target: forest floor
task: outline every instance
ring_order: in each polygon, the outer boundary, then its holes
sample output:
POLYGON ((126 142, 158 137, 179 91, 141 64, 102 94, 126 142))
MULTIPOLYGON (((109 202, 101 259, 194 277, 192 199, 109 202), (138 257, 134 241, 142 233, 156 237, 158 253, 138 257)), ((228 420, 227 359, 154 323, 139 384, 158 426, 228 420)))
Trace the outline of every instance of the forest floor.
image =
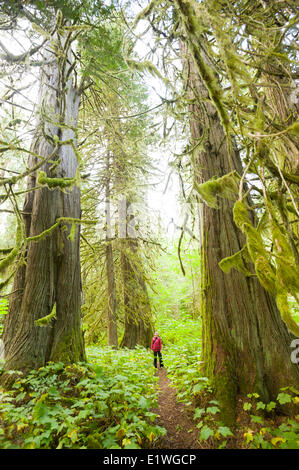
POLYGON ((157 422, 158 425, 163 427, 167 430, 167 434, 165 436, 161 436, 154 444, 154 448, 165 449, 198 449, 203 447, 199 439, 200 435, 200 431, 196 426, 191 414, 185 405, 177 401, 176 396, 176 391, 167 375, 166 368, 157 369, 159 380, 158 407, 155 411, 158 415, 157 422))
MULTIPOLYGON (((167 433, 159 437, 153 444, 153 449, 211 449, 219 447, 220 441, 216 442, 211 437, 208 441, 200 439, 201 430, 197 426, 193 418, 194 414, 194 409, 183 404, 177 401, 176 390, 167 374, 167 369, 163 368, 153 372, 158 375, 158 407, 152 411, 158 414, 156 424, 166 429, 167 433)), ((254 422, 243 407, 245 401, 239 398, 236 410, 236 428, 234 434, 226 440, 227 444, 226 448, 235 449, 251 448, 244 442, 244 436, 250 436, 250 433, 258 435, 261 434, 276 446, 276 442, 285 442, 287 439, 278 432, 267 434, 270 430, 270 427, 277 430, 284 423, 290 440, 292 440, 292 448, 298 448, 298 435, 289 428, 288 430, 288 417, 281 415, 273 415, 272 417, 254 422)), ((203 396, 201 406, 205 406, 205 397, 203 396)), ((254 415, 253 418, 259 418, 254 415)))

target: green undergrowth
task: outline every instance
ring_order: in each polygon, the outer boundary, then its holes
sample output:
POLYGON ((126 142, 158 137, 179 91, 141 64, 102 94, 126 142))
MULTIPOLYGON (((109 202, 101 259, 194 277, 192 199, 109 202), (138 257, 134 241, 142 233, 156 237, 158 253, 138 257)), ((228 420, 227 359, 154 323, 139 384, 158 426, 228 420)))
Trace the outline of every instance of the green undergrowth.
POLYGON ((39 448, 43 449, 78 448, 95 448, 124 449, 148 447, 160 435, 165 433, 164 428, 155 425, 156 414, 150 411, 156 407, 157 389, 157 379, 153 374, 151 353, 144 349, 114 351, 109 348, 90 347, 88 351, 88 363, 66 365, 60 362, 51 363, 37 370, 33 370, 24 378, 20 375, 9 392, 0 388, 0 448, 39 448))
POLYGON ((276 413, 278 408, 298 405, 299 401, 298 391, 291 387, 282 388, 275 401, 263 403, 257 393, 253 393, 239 401, 241 405, 237 411, 237 423, 232 429, 224 425, 220 418, 221 412, 221 405, 215 398, 212 388, 207 377, 203 376, 201 370, 201 331, 200 320, 195 320, 185 315, 176 320, 166 317, 160 317, 158 328, 164 344, 163 357, 164 363, 167 369, 167 374, 176 390, 177 400, 185 405, 193 417, 196 426, 200 431, 200 442, 203 447, 212 448, 285 449, 299 449, 299 416, 294 412, 290 418, 287 414, 276 413))
POLYGON ((192 398, 197 391, 206 387, 207 379, 203 377, 200 371, 201 365, 201 323, 199 319, 194 320, 188 315, 184 315, 176 319, 165 316, 160 317, 158 327, 159 333, 162 339, 163 349, 163 357, 164 363, 167 369, 167 373, 177 391, 177 399, 187 405, 192 405, 192 398))
POLYGON ((279 415, 275 414, 278 407, 298 407, 299 399, 299 392, 293 387, 283 387, 280 391, 275 400, 265 404, 257 393, 252 393, 247 395, 247 399, 243 403, 243 410, 247 416, 247 418, 243 425, 242 433, 242 437, 244 441, 244 447, 258 449, 299 449, 299 415, 293 414, 295 416, 279 415))

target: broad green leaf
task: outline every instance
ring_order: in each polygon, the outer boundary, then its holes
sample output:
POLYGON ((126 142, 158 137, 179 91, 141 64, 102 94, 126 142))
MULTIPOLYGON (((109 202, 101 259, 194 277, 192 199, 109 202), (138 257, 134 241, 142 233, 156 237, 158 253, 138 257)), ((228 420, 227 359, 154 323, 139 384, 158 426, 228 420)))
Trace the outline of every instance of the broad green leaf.
POLYGON ((261 424, 263 423, 263 419, 259 416, 254 415, 250 415, 253 422, 261 424))
POLYGON ((205 409, 203 408, 196 408, 195 411, 194 415, 194 419, 200 418, 205 412, 205 409))
POLYGON ((216 406, 212 407, 207 407, 206 412, 209 413, 213 414, 214 415, 218 413, 219 411, 220 413, 220 409, 216 406))
POLYGON ((266 404, 260 401, 259 401, 256 406, 257 411, 258 410, 260 409, 264 409, 266 408, 266 404))
POLYGON ((252 408, 252 404, 248 402, 245 402, 243 405, 243 409, 246 411, 248 411, 252 408))
POLYGON ((210 437, 214 435, 214 433, 213 429, 212 429, 206 425, 204 425, 200 433, 200 441, 209 439, 210 437))
POLYGON ((290 395, 286 393, 279 393, 277 397, 277 401, 281 404, 290 403, 291 401, 291 395, 290 395))
POLYGON ((217 428, 219 429, 218 430, 219 434, 220 434, 225 437, 229 436, 233 436, 233 434, 229 428, 225 426, 221 426, 217 428))
POLYGON ((272 401, 270 402, 266 405, 266 410, 269 412, 273 410, 276 406, 276 403, 272 401))

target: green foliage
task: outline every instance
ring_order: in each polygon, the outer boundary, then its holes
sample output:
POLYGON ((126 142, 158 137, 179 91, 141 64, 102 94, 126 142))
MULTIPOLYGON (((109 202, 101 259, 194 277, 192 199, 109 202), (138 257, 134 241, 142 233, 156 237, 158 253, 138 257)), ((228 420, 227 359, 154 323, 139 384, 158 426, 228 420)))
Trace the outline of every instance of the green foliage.
MULTIPOLYGON (((276 301, 283 320, 291 331, 298 336, 299 332, 299 326, 294 318, 293 318, 289 303, 289 296, 296 298, 299 290, 298 277, 298 267, 292 258, 292 247, 288 237, 284 229, 279 227, 275 217, 276 213, 269 200, 270 214, 270 220, 273 248, 270 253, 267 249, 267 240, 264 239, 258 228, 255 228, 250 218, 246 204, 242 201, 238 200, 234 205, 233 213, 235 222, 239 229, 243 231, 246 236, 246 245, 257 275, 262 285, 269 291, 276 296, 276 301), (275 259, 273 260, 273 255, 274 253, 275 259)), ((227 263, 227 258, 220 263, 227 263)))
POLYGON ((2 298, 1 300, 0 298, 0 339, 3 331, 3 319, 4 315, 6 315, 8 311, 8 303, 7 299, 2 298))
MULTIPOLYGON (((185 320, 188 322, 189 315, 193 318, 197 318, 199 314, 199 283, 197 280, 200 274, 200 260, 198 250, 196 246, 189 245, 187 241, 182 243, 181 252, 181 256, 185 271, 185 276, 183 275, 178 258, 178 243, 177 241, 168 247, 167 253, 163 252, 156 260, 152 283, 153 289, 150 293, 153 307, 156 312, 156 317, 158 322, 170 315, 175 322, 177 318, 180 324, 185 320)), ((176 331, 181 332, 179 325, 174 325, 170 329, 173 335, 176 331)))
POLYGON ((233 437, 233 433, 227 426, 223 426, 222 422, 217 420, 217 415, 220 411, 220 408, 216 405, 219 405, 219 402, 215 400, 209 400, 209 406, 205 408, 195 408, 194 417, 195 421, 200 420, 197 422, 197 426, 200 430, 200 441, 206 441, 210 438, 213 438, 214 445, 215 445, 219 448, 224 448, 228 441, 223 439, 230 437, 233 437))
POLYGON ((299 449, 299 414, 292 418, 286 417, 275 425, 273 419, 277 407, 290 406, 297 407, 299 402, 299 392, 293 387, 284 387, 277 396, 276 401, 272 401, 265 403, 260 400, 257 393, 247 394, 250 401, 243 404, 243 410, 255 414, 250 414, 251 425, 246 427, 243 436, 246 446, 250 448, 273 449, 277 448, 284 449, 299 449))
POLYGON ((168 375, 177 391, 177 399, 190 407, 194 398, 200 391, 209 389, 208 379, 201 374, 201 351, 200 347, 201 325, 200 320, 194 320, 188 315, 182 315, 179 319, 175 319, 162 314, 157 319, 156 326, 163 341, 164 359, 164 363, 167 368, 168 375))
POLYGON ((139 348, 134 351, 114 351, 109 348, 99 348, 95 347, 89 350, 89 363, 79 363, 66 366, 62 363, 51 363, 37 370, 32 370, 25 378, 21 377, 15 381, 10 392, 1 390, 0 421, 2 432, 0 432, 0 448, 116 448, 139 448, 153 441, 161 434, 165 433, 164 429, 154 424, 156 415, 150 410, 156 406, 157 380, 153 375, 151 366, 152 360, 150 353, 143 348, 139 348))

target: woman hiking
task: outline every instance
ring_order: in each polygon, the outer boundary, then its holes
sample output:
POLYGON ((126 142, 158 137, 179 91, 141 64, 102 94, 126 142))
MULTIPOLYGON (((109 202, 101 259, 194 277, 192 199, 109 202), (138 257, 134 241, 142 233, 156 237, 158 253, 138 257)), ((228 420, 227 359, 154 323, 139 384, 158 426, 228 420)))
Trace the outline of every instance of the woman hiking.
POLYGON ((162 347, 162 342, 157 332, 155 332, 152 340, 151 347, 152 352, 153 350, 154 356, 154 367, 157 368, 157 357, 159 357, 159 364, 160 368, 164 368, 161 351, 162 347))

